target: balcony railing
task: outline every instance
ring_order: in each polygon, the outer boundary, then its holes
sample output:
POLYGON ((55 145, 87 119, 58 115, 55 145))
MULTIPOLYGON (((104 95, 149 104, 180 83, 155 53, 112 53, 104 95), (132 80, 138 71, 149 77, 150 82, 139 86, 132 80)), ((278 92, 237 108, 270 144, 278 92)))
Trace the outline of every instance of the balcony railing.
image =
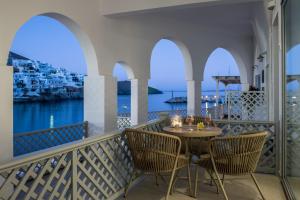
MULTIPOLYGON (((116 199, 123 194, 124 189, 130 178, 133 169, 132 158, 125 138, 120 132, 116 132, 109 135, 93 137, 67 144, 30 154, 26 157, 18 158, 6 164, 0 166, 0 197, 3 199, 116 199)), ((269 122, 237 121, 233 122, 225 121, 216 121, 217 125, 223 129, 223 135, 237 135, 246 132, 267 130, 270 134, 264 147, 257 171, 265 173, 275 173, 276 167, 276 142, 277 140, 275 132, 276 129, 274 123, 269 122)), ((147 126, 156 128, 159 121, 150 121, 147 126)))
POLYGON ((32 132, 17 134, 14 135, 14 156, 17 156, 52 147, 82 139, 82 138, 87 137, 88 122, 80 123, 61 127, 42 130, 32 132))
MULTIPOLYGON (((209 108, 201 108, 201 116, 206 116, 210 114, 214 120, 224 119, 227 114, 226 120, 234 126, 234 121, 238 121, 245 120, 249 125, 248 121, 252 121, 257 124, 258 119, 266 121, 268 112, 266 104, 265 96, 263 92, 245 92, 236 91, 228 93, 227 104, 209 108)), ((87 122, 55 128, 26 133, 18 134, 14 135, 14 156, 17 156, 48 148, 59 145, 74 141, 79 140, 87 136, 87 132, 88 126, 87 122)), ((187 110, 173 110, 169 111, 164 111, 148 112, 148 120, 152 120, 159 119, 161 113, 168 113, 170 116, 176 114, 183 116, 187 116, 187 110)), ((130 117, 130 113, 120 113, 117 122, 117 126, 119 130, 132 126, 130 117)))
POLYGON ((64 145, 58 148, 51 148, 46 151, 30 155, 22 159, 18 159, 4 165, 0 166, 0 195, 1 199, 115 199, 124 191, 124 186, 128 183, 132 169, 132 160, 126 142, 120 133, 113 134, 94 138, 89 138, 76 143, 64 145))
MULTIPOLYGON (((210 115, 215 120, 225 119, 229 121, 269 121, 269 108, 266 93, 262 91, 229 91, 227 95, 225 104, 220 105, 208 108, 201 108, 201 115, 206 116, 210 115)), ((187 110, 169 110, 167 111, 156 111, 148 113, 148 120, 152 120, 159 119, 160 113, 167 113, 171 116, 177 114, 183 116, 187 116, 187 110)), ((120 113, 118 117, 118 128, 121 130, 131 126, 130 113, 120 113)))
POLYGON ((246 91, 248 92, 240 91, 229 91, 227 95, 226 102, 228 119, 232 121, 232 120, 236 120, 259 121, 265 121, 269 119, 269 114, 268 101, 266 93, 263 91, 246 91))

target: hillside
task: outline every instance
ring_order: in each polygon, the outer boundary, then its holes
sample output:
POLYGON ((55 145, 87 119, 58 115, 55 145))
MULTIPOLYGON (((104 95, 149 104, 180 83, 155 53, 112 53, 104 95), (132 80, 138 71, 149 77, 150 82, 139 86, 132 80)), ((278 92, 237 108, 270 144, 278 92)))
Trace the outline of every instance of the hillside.
MULTIPOLYGON (((118 95, 130 95, 131 93, 131 85, 130 81, 119 81, 118 84, 118 95)), ((157 89, 152 87, 148 87, 148 94, 162 94, 163 92, 157 89)))
POLYGON ((8 66, 12 66, 13 63, 12 62, 13 59, 20 60, 31 60, 27 58, 18 54, 13 52, 9 52, 7 63, 8 66))

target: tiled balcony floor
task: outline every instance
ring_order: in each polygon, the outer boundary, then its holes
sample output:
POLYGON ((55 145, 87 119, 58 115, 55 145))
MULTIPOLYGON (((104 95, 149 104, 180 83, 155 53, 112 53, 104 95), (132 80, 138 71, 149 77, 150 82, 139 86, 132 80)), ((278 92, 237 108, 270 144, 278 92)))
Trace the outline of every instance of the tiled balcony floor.
MULTIPOLYGON (((233 177, 225 176, 225 187, 228 196, 230 200, 252 200, 261 199, 261 198, 251 178, 247 176, 243 177, 233 177)), ((130 200, 158 200, 163 199, 167 189, 167 184, 160 179, 159 180, 159 187, 155 183, 155 178, 152 176, 148 176, 129 191, 127 199, 130 200)), ((260 174, 256 174, 257 179, 267 200, 284 200, 286 199, 278 177, 272 175, 260 174)), ((216 187, 208 184, 201 181, 198 185, 198 193, 196 199, 207 200, 213 200, 224 199, 222 193, 218 194, 216 192, 216 187)), ((170 196, 169 200, 194 200, 195 198, 190 197, 186 195, 186 188, 187 182, 183 179, 177 182, 175 192, 170 196)))

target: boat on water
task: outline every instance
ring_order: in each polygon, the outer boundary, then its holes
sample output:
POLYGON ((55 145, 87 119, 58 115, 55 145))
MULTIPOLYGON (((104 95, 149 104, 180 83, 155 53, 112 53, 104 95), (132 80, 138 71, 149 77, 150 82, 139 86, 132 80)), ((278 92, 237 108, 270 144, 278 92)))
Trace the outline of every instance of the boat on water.
POLYGON ((172 104, 183 103, 187 103, 187 97, 173 97, 164 102, 167 103, 172 104))

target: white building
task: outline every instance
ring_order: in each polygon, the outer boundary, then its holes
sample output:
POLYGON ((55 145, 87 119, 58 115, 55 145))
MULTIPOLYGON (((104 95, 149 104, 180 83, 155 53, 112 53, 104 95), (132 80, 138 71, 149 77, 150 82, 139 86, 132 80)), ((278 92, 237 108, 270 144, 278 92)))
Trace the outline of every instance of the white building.
MULTIPOLYGON (((17 58, 12 58, 12 64, 14 67, 14 86, 13 84, 14 92, 14 100, 18 101, 29 100, 27 95, 34 97, 34 100, 39 100, 35 97, 40 97, 40 100, 46 100, 42 95, 47 91, 48 91, 54 95, 58 95, 58 97, 65 98, 70 95, 67 92, 66 87, 74 87, 82 89, 83 87, 83 75, 76 73, 69 72, 65 69, 61 68, 55 68, 48 64, 39 62, 40 61, 25 60, 17 58)), ((80 97, 82 92, 79 91, 76 95, 80 97)))

